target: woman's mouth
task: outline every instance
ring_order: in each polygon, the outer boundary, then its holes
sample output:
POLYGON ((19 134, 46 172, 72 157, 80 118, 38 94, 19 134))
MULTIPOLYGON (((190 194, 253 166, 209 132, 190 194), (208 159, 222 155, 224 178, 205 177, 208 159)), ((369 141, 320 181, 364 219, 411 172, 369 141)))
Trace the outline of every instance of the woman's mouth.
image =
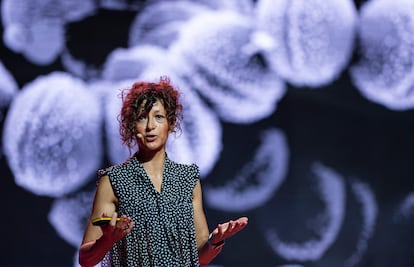
POLYGON ((155 141, 156 137, 156 135, 146 135, 145 137, 145 141, 150 142, 151 142, 155 141))

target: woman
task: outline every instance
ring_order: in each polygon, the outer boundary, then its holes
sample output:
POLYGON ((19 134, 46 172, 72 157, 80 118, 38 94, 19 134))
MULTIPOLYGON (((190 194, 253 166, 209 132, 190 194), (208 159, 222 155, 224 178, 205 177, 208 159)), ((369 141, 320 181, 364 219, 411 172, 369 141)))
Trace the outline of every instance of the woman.
POLYGON ((159 83, 139 82, 135 83, 130 90, 123 92, 123 104, 120 116, 120 130, 123 143, 132 149, 138 145, 138 150, 133 156, 123 163, 98 172, 100 177, 96 190, 91 216, 85 231, 79 254, 79 262, 82 267, 93 266, 101 262, 103 266, 195 266, 206 265, 220 252, 225 240, 243 229, 249 223, 246 217, 218 225, 210 234, 203 209, 202 198, 202 191, 199 178, 199 170, 197 165, 178 164, 169 159, 166 152, 166 145, 169 134, 179 130, 182 117, 182 106, 179 100, 179 93, 171 84, 168 78, 161 78, 159 83), (109 217, 109 224, 97 226, 92 223, 98 217, 109 217))

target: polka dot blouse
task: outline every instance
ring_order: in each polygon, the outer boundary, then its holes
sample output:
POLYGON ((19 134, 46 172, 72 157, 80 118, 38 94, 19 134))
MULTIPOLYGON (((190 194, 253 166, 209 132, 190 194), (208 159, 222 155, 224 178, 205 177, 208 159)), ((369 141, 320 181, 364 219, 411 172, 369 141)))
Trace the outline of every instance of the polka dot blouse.
POLYGON ((102 266, 120 266, 131 267, 135 266, 156 267, 187 267, 199 266, 196 244, 192 196, 193 190, 199 177, 199 168, 194 164, 189 165, 173 162, 167 157, 165 162, 161 192, 156 190, 140 162, 136 157, 132 157, 122 164, 98 171, 99 176, 108 175, 115 193, 119 201, 118 214, 125 214, 131 217, 135 224, 133 231, 124 238, 115 244, 102 261, 102 266))

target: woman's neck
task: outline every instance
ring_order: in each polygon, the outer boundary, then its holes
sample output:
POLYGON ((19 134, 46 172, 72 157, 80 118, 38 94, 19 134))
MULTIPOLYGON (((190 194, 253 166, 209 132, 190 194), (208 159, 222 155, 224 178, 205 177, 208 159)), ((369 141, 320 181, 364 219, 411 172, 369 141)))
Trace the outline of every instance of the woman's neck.
POLYGON ((163 166, 166 158, 166 153, 165 149, 162 149, 158 151, 147 151, 139 150, 136 156, 139 161, 140 162, 144 165, 151 166, 163 166))
POLYGON ((161 187, 163 178, 165 160, 166 158, 166 154, 165 150, 163 150, 152 154, 144 153, 139 153, 138 151, 137 157, 153 184, 156 190, 159 192, 161 191, 161 187))

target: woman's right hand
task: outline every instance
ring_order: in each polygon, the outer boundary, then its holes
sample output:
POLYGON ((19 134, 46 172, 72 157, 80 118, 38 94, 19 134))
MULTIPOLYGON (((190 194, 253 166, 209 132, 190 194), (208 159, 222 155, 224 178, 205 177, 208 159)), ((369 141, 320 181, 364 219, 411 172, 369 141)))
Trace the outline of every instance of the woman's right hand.
POLYGON ((117 212, 114 212, 112 216, 111 220, 108 224, 100 226, 102 230, 103 235, 101 238, 112 243, 113 244, 124 238, 125 236, 131 232, 134 226, 134 222, 132 220, 130 216, 124 215, 121 216, 119 221, 116 220, 118 216, 117 212))

